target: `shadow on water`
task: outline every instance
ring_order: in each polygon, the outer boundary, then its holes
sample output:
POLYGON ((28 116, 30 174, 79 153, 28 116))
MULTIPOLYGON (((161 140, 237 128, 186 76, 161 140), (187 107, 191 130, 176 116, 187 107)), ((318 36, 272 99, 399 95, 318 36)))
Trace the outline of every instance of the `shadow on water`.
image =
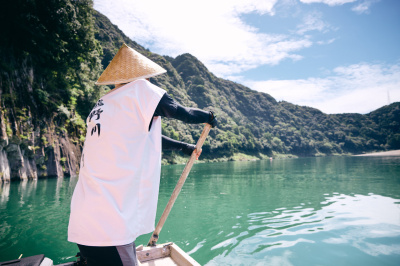
MULTIPOLYGON (((400 258, 400 158, 331 157, 327 158, 305 158, 284 160, 203 164, 195 164, 161 232, 159 243, 173 241, 201 264, 212 265, 398 265, 400 258)), ((0 261, 18 257, 22 252, 25 256, 44 253, 58 263, 70 261, 77 251, 76 246, 66 240, 70 199, 77 179, 49 179, 0 185, 0 261)), ((157 215, 159 219, 184 167, 180 165, 163 166, 157 215)), ((136 243, 145 245, 150 238, 149 234, 137 238, 136 243)))

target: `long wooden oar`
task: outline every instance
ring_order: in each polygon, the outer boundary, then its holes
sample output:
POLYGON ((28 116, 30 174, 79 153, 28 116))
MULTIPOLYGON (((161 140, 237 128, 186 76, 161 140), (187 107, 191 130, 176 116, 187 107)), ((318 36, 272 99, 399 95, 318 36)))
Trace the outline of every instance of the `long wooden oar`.
MULTIPOLYGON (((193 152, 183 171, 173 192, 168 203, 167 204, 161 217, 149 241, 147 246, 155 246, 159 236, 159 234, 172 208, 176 199, 177 198, 184 183, 196 159, 197 152, 193 152)), ((211 128, 211 124, 206 124, 206 125, 196 145, 196 150, 200 150, 211 128)))

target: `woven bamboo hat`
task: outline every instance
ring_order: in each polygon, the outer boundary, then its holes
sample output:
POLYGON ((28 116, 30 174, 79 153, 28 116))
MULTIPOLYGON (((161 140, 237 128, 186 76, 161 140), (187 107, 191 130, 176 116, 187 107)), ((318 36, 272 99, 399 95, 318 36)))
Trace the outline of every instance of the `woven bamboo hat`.
POLYGON ((99 78, 95 84, 98 85, 103 85, 118 84, 127 83, 137 79, 143 78, 147 78, 162 74, 166 72, 166 70, 154 62, 129 47, 124 43, 119 50, 105 70, 99 78))

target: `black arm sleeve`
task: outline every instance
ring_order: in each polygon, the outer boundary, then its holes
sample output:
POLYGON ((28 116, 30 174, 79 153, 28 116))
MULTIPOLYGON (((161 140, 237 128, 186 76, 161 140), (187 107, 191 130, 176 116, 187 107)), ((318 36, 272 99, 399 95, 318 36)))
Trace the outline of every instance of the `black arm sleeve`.
MULTIPOLYGON (((153 116, 160 116, 164 117, 177 119, 182 121, 186 123, 206 123, 211 121, 214 119, 214 115, 210 112, 201 110, 200 109, 184 107, 179 104, 173 100, 171 96, 165 93, 161 99, 155 111, 153 116)), ((171 139, 165 136, 162 136, 162 150, 181 150, 185 154, 190 156, 195 149, 195 145, 189 144, 171 139)), ((152 124, 152 119, 149 126, 149 131, 152 124)))
POLYGON ((194 150, 195 149, 195 145, 193 145, 182 142, 177 141, 167 137, 163 135, 162 138, 162 149, 165 150, 180 150, 185 154, 190 156, 194 150))
POLYGON ((165 93, 159 103, 155 111, 154 116, 160 116, 164 117, 177 119, 182 121, 186 123, 205 123, 209 122, 212 117, 208 111, 205 111, 195 108, 184 107, 172 99, 172 97, 166 93, 165 93))

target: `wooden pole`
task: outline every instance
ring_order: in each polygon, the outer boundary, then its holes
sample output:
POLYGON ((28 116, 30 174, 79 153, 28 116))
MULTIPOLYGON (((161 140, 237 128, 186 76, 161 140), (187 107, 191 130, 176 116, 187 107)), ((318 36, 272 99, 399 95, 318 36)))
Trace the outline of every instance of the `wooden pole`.
MULTIPOLYGON (((162 215, 147 245, 148 246, 155 246, 158 239, 159 234, 172 208, 176 199, 177 198, 184 183, 196 159, 196 152, 194 151, 191 156, 184 169, 172 194, 169 201, 166 206, 162 215)), ((196 150, 200 150, 211 128, 211 124, 206 124, 200 137, 196 145, 196 150)))

